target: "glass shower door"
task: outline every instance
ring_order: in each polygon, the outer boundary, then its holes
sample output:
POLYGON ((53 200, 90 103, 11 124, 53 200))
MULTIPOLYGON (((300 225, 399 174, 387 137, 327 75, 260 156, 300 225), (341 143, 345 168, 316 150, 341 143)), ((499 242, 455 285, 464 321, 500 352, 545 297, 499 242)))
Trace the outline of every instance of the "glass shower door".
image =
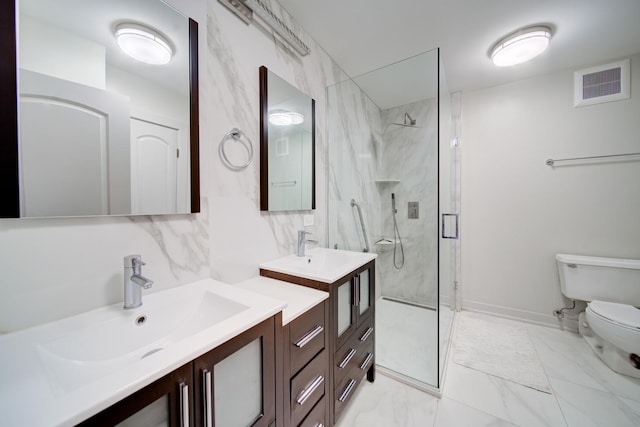
POLYGON ((346 79, 327 88, 329 153, 328 241, 330 247, 361 252, 365 246, 379 255, 376 261, 376 361, 379 372, 426 389, 437 389, 440 384, 439 366, 441 337, 448 332, 439 328, 441 299, 438 280, 450 280, 439 273, 450 258, 441 259, 444 249, 440 237, 441 191, 448 191, 448 182, 442 181, 443 155, 442 145, 449 132, 441 128, 450 124, 449 95, 440 68, 439 53, 436 49, 351 79, 346 79))

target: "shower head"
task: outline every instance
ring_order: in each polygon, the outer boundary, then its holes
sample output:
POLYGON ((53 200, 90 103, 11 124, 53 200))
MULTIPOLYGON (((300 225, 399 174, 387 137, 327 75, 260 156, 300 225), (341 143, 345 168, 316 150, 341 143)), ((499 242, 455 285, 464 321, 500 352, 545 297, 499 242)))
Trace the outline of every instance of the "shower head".
POLYGON ((412 118, 409 114, 405 112, 403 123, 392 123, 392 124, 401 126, 410 127, 417 127, 416 124, 416 120, 412 118))

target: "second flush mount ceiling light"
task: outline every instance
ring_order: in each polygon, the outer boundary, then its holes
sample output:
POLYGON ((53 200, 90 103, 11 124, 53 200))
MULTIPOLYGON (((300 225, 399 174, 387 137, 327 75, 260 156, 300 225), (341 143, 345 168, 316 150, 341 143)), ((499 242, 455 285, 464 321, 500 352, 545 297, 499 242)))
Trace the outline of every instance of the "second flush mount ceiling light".
POLYGON ((133 23, 122 23, 116 26, 115 37, 119 47, 129 56, 141 62, 154 65, 163 65, 169 63, 173 55, 173 50, 167 39, 166 39, 156 31, 144 25, 133 23))
POLYGON ((492 49, 491 54, 491 58, 494 64, 498 66, 511 66, 525 62, 541 54, 547 47, 550 41, 551 35, 551 27, 539 25, 522 29, 507 36, 500 40, 492 49))

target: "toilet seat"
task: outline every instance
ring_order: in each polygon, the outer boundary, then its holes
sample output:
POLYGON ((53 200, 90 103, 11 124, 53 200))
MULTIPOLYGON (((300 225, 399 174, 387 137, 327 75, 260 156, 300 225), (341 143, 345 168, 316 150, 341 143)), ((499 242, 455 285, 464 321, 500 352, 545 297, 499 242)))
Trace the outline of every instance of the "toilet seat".
POLYGON ((640 310, 632 305, 615 303, 600 301, 592 301, 588 306, 587 310, 602 320, 607 321, 628 329, 640 331, 640 310))

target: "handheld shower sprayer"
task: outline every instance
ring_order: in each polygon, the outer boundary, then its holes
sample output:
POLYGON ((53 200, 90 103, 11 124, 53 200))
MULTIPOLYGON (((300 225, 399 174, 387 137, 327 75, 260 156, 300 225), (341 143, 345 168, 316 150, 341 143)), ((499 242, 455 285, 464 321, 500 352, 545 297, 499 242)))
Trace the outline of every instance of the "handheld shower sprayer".
POLYGON ((391 197, 392 213, 394 232, 394 243, 393 264, 396 269, 400 269, 403 267, 405 258, 404 257, 404 250, 401 237, 398 228, 396 217, 397 212, 395 198, 395 193, 391 192, 391 197), (400 260, 397 260, 397 248, 399 242, 400 248, 400 260))

